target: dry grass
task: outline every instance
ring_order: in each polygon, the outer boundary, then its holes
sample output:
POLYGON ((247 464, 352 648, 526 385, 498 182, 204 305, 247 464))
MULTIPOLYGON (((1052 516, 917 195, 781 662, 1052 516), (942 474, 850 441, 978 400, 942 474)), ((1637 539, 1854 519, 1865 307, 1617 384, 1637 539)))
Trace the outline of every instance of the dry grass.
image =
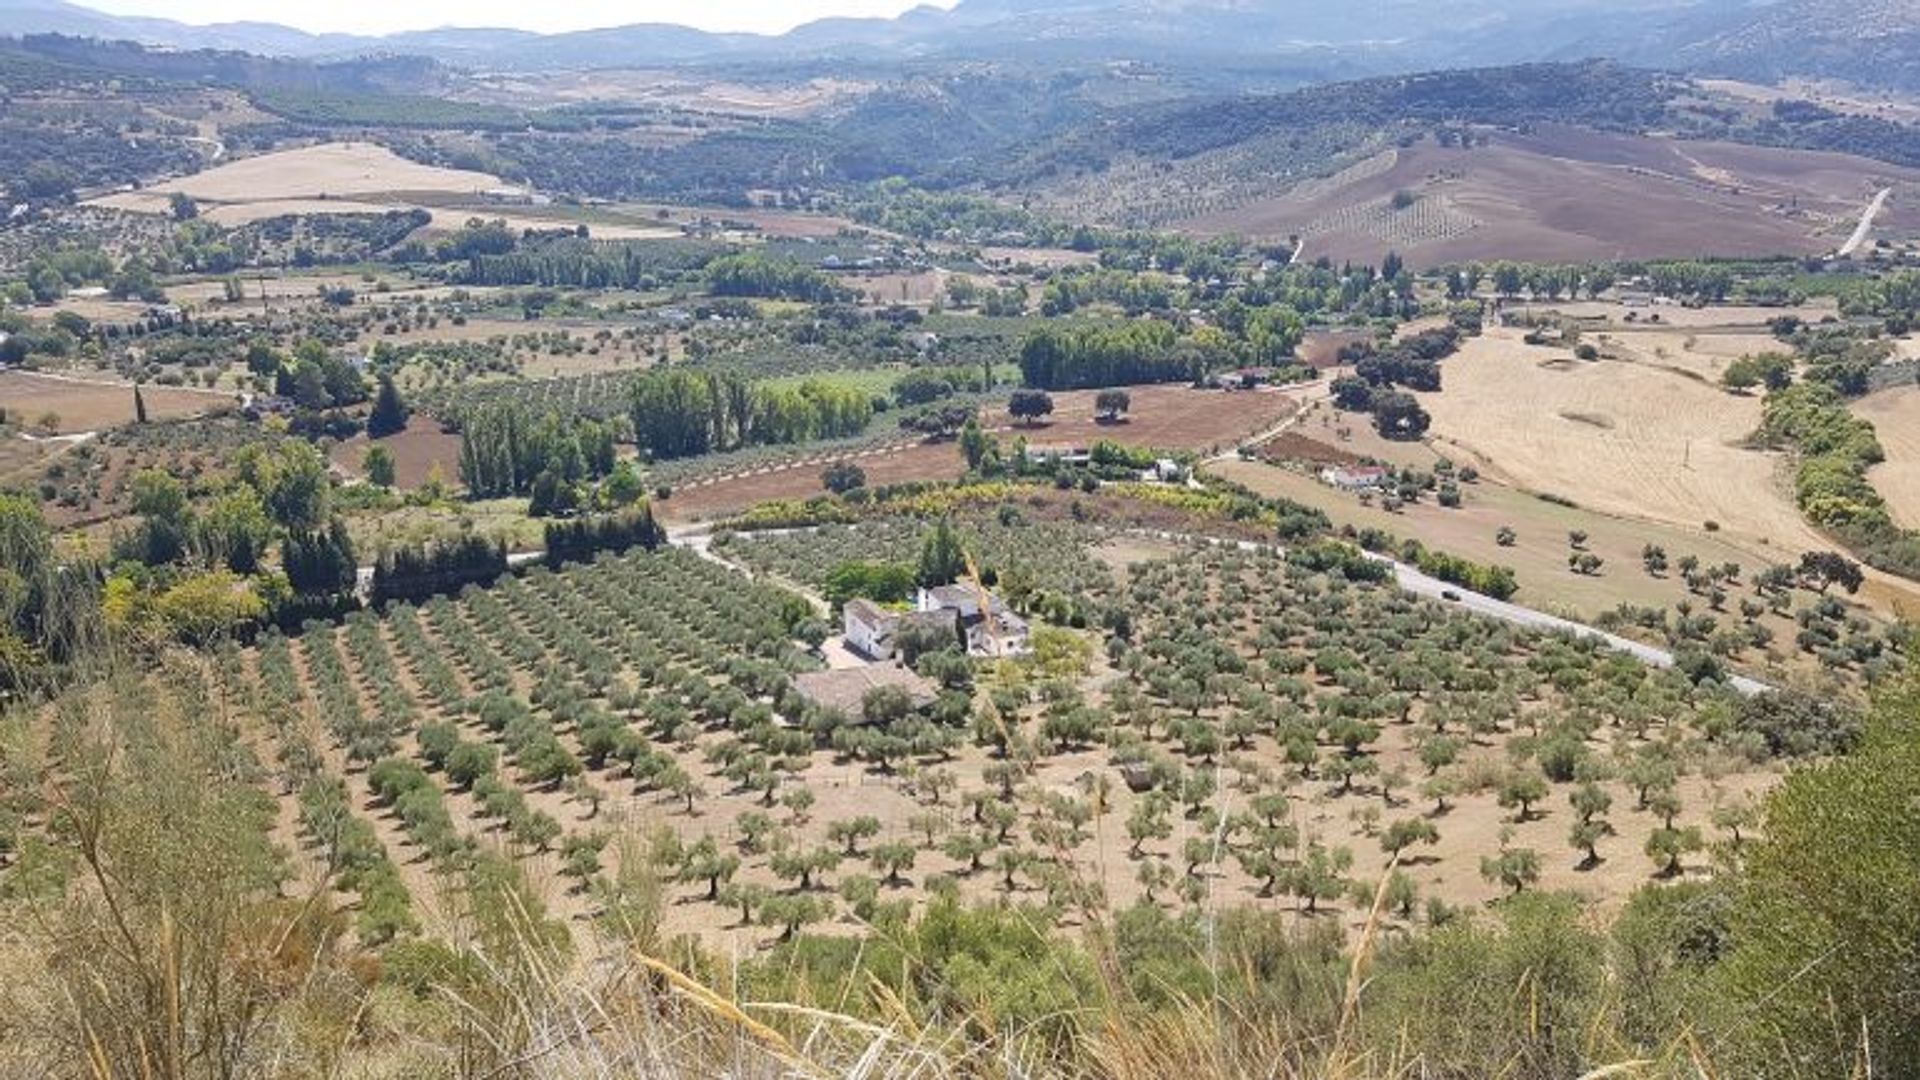
POLYGON ((1888 460, 1870 471, 1869 478, 1878 492, 1886 499, 1888 511, 1899 524, 1911 528, 1920 528, 1920 387, 1905 386, 1874 394, 1856 401, 1852 407, 1855 414, 1872 423, 1888 460))
POLYGON ((1765 538, 1785 551, 1824 547, 1824 541, 1804 523, 1778 478, 1784 463, 1777 456, 1742 446, 1759 423, 1759 399, 1730 395, 1711 384, 1648 363, 1575 361, 1567 351, 1524 345, 1517 331, 1500 329, 1472 340, 1446 364, 1446 391, 1423 398, 1434 418, 1432 433, 1439 448, 1525 490, 1564 494, 1602 513, 1692 528, 1714 520, 1727 532, 1753 542, 1765 538))
POLYGON ((404 192, 468 195, 502 185, 499 178, 483 173, 441 168, 413 163, 374 143, 325 143, 243 159, 149 189, 163 196, 181 191, 194 199, 217 203, 246 203, 275 200, 334 199, 404 192))
MULTIPOLYGON (((58 435, 85 432, 131 423, 136 419, 132 384, 44 376, 22 371, 0 372, 0 406, 39 434, 42 419, 50 414, 58 420, 51 430, 58 435)), ((150 419, 157 420, 193 416, 234 402, 231 394, 147 385, 140 390, 150 419)))

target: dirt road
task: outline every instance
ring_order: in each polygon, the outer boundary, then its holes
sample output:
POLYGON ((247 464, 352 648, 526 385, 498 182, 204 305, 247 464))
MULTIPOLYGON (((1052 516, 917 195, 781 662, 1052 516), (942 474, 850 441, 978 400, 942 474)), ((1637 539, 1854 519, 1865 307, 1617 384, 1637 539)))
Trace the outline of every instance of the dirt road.
POLYGON ((1891 187, 1880 190, 1866 208, 1858 225, 1850 237, 1838 252, 1838 256, 1843 258, 1850 257, 1866 242, 1871 232, 1872 225, 1892 193, 1891 187))

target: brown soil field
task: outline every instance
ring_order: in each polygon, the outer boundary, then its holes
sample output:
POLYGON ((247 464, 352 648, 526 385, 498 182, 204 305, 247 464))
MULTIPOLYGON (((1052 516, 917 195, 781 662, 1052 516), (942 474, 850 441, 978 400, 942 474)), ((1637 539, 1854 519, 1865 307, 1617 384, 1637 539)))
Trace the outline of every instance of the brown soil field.
MULTIPOLYGON (((131 423, 135 420, 133 384, 44 376, 22 371, 0 371, 0 408, 24 417, 27 424, 38 431, 41 416, 51 413, 59 419, 53 430, 55 434, 72 434, 131 423)), ((196 415, 217 407, 235 403, 230 394, 147 385, 141 389, 150 419, 157 420, 196 415)))
MULTIPOLYGON (((709 520, 730 515, 767 501, 806 498, 825 493, 820 477, 827 461, 813 461, 806 464, 726 478, 713 482, 676 489, 669 500, 655 503, 655 510, 665 519, 680 522, 709 520)), ((956 444, 950 443, 915 444, 904 448, 861 453, 827 460, 853 460, 865 472, 869 486, 957 479, 966 469, 956 444)))
POLYGON ((1257 237, 1305 236, 1309 255, 1373 262, 1395 249, 1416 266, 1498 258, 1543 261, 1819 253, 1835 249, 1878 187, 1920 181, 1920 172, 1852 156, 1590 132, 1545 125, 1529 135, 1497 134, 1490 145, 1464 149, 1424 143, 1398 152, 1386 171, 1360 170, 1350 182, 1314 185, 1178 223, 1183 231, 1206 235, 1232 233, 1257 237), (1418 197, 1413 207, 1394 212, 1385 201, 1402 190, 1418 197))
POLYGON ((1870 471, 1869 479, 1887 503, 1889 511, 1897 523, 1910 528, 1920 528, 1920 387, 1903 386, 1873 394, 1853 403, 1854 414, 1873 423, 1887 460, 1870 471))
MULTIPOLYGON (((451 487, 459 485, 460 435, 441 432, 438 421, 421 414, 414 414, 403 432, 378 440, 394 457, 397 488, 405 490, 423 485, 437 466, 445 483, 451 487)), ((363 458, 372 442, 363 434, 336 444, 331 450, 330 459, 336 468, 353 477, 364 478, 363 458)))
MULTIPOLYGON (((1215 452, 1249 436, 1267 431, 1297 410, 1305 390, 1246 392, 1197 391, 1184 387, 1163 385, 1131 388, 1133 411, 1127 423, 1100 425, 1093 420, 1093 391, 1057 393, 1052 422, 1015 428, 1003 413, 983 414, 983 419, 1006 445, 1023 436, 1035 447, 1085 447, 1100 439, 1159 449, 1215 452)), ((682 488, 658 508, 663 516, 678 521, 702 520, 741 510, 766 501, 809 497, 821 493, 820 473, 829 459, 811 460, 804 464, 682 488)), ((957 448, 951 443, 914 445, 901 449, 852 455, 866 472, 869 485, 956 478, 965 470, 957 448)))
POLYGON ((1290 430, 1260 445, 1258 451, 1261 458, 1278 462, 1298 462, 1313 466, 1349 465, 1362 462, 1362 456, 1346 448, 1290 430))
MULTIPOLYGON (((1492 904, 1504 891, 1479 875, 1480 858, 1498 851, 1504 834, 1512 847, 1532 848, 1541 854, 1540 890, 1575 892, 1601 913, 1616 912, 1638 886, 1657 879, 1642 848, 1660 819, 1635 807, 1634 793, 1619 781, 1608 781, 1615 832, 1600 845, 1603 863, 1583 870, 1565 838, 1573 815, 1560 785, 1525 823, 1500 806, 1491 790, 1456 797, 1445 814, 1430 816, 1440 840, 1408 851, 1401 864, 1425 895, 1471 909, 1492 904)), ((1065 854, 1075 877, 1101 885, 1111 910, 1118 911, 1143 898, 1124 825, 1134 800, 1104 750, 1052 754, 1041 761, 1030 779, 1031 790, 1078 797, 1082 776, 1108 780, 1108 809, 1085 843, 1065 854)), ((1352 877, 1373 881, 1387 861, 1377 840, 1382 822, 1429 814, 1433 804, 1419 798, 1417 778, 1388 800, 1363 789, 1336 797, 1325 782, 1304 782, 1293 788, 1288 816, 1303 833, 1354 853, 1352 877)), ((817 795, 800 835, 820 844, 828 822, 869 814, 880 820, 881 833, 864 845, 917 840, 911 821, 930 808, 903 777, 886 777, 822 753, 797 778, 817 795)), ((689 841, 710 834, 734 851, 740 815, 762 809, 751 792, 738 794, 709 767, 681 754, 682 764, 699 775, 710 792, 691 817, 671 800, 652 795, 611 799, 604 814, 616 827, 640 831, 668 827, 689 841)), ((1734 771, 1727 765, 1680 779, 1681 826, 1695 825, 1710 840, 1718 837, 1709 822, 1713 806, 1760 796, 1779 779, 1774 771, 1734 771)), ((725 947, 756 948, 773 941, 774 931, 739 925, 737 912, 699 901, 705 886, 681 886, 664 914, 666 932, 688 932, 725 947)), ((1214 903, 1359 924, 1366 916, 1349 901, 1307 916, 1290 896, 1260 897, 1258 883, 1230 858, 1205 871, 1214 903)), ((953 874, 963 893, 983 900, 1006 895, 992 867, 970 875, 964 866, 937 849, 920 851, 902 886, 883 891, 886 898, 925 901, 920 885, 933 874, 953 874)), ((1377 746, 1381 770, 1423 777, 1413 740, 1418 725, 1389 725, 1377 746)), ((1455 768, 1461 776, 1495 775, 1508 764, 1500 739, 1470 748, 1455 768)), ((1144 844, 1146 852, 1178 863, 1184 841, 1201 833, 1195 821, 1175 812, 1173 836, 1144 844)), ((978 747, 967 746, 942 765, 973 787, 991 759, 978 747)), ((785 889, 759 859, 752 859, 735 880, 785 889)), ((969 813, 949 802, 941 815, 948 830, 965 825, 969 813)), ((1711 859, 1702 852, 1687 859, 1687 877, 1706 877, 1711 859)), ((846 860, 830 880, 867 870, 858 858, 846 860)), ((858 932, 850 921, 815 926, 816 933, 858 932)), ((1023 873, 1015 899, 1038 895, 1023 873)), ((1278 751, 1256 746, 1252 755, 1275 761, 1278 751)), ((577 808, 557 808, 564 822, 578 819, 577 808)))

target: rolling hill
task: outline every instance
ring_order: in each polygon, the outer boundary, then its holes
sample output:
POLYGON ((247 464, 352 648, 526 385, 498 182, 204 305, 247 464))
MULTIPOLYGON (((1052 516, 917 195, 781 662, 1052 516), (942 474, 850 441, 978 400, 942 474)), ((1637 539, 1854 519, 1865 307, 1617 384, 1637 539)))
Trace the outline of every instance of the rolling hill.
POLYGON ((1439 6, 1415 0, 1371 0, 1362 4, 1327 4, 1304 0, 963 0, 948 9, 924 5, 893 19, 826 19, 777 36, 708 33, 679 25, 641 24, 551 35, 487 28, 440 28, 379 37, 308 33, 263 21, 194 26, 168 20, 112 16, 66 0, 0 0, 0 34, 58 33, 194 49, 210 48, 307 58, 403 53, 489 70, 553 70, 669 64, 755 64, 833 61, 869 64, 969 60, 1051 64, 1135 60, 1186 70, 1231 84, 1279 67, 1319 80, 1442 68, 1607 57, 1635 64, 1746 78, 1833 77, 1886 86, 1920 87, 1920 5, 1913 0, 1774 0, 1768 4, 1736 0, 1464 0, 1439 6))

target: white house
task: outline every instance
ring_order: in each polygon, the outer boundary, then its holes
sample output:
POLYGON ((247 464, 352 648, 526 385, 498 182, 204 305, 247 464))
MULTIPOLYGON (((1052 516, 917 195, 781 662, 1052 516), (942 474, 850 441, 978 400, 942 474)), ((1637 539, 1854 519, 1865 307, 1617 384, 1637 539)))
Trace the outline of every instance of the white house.
POLYGON ((895 650, 893 637, 899 619, 866 598, 854 598, 845 604, 843 610, 843 633, 845 642, 852 651, 873 660, 891 659, 895 650))
POLYGON ((1379 466, 1331 466, 1321 470, 1319 475, 1322 482, 1330 486, 1347 491, 1373 490, 1385 486, 1390 480, 1389 470, 1379 466))
POLYGON ((850 650, 871 660, 881 661, 895 658, 900 653, 902 633, 919 630, 926 635, 921 641, 934 640, 939 634, 956 643, 962 620, 956 611, 946 608, 937 608, 900 613, 889 611, 864 598, 854 598, 843 607, 843 638, 850 650))

